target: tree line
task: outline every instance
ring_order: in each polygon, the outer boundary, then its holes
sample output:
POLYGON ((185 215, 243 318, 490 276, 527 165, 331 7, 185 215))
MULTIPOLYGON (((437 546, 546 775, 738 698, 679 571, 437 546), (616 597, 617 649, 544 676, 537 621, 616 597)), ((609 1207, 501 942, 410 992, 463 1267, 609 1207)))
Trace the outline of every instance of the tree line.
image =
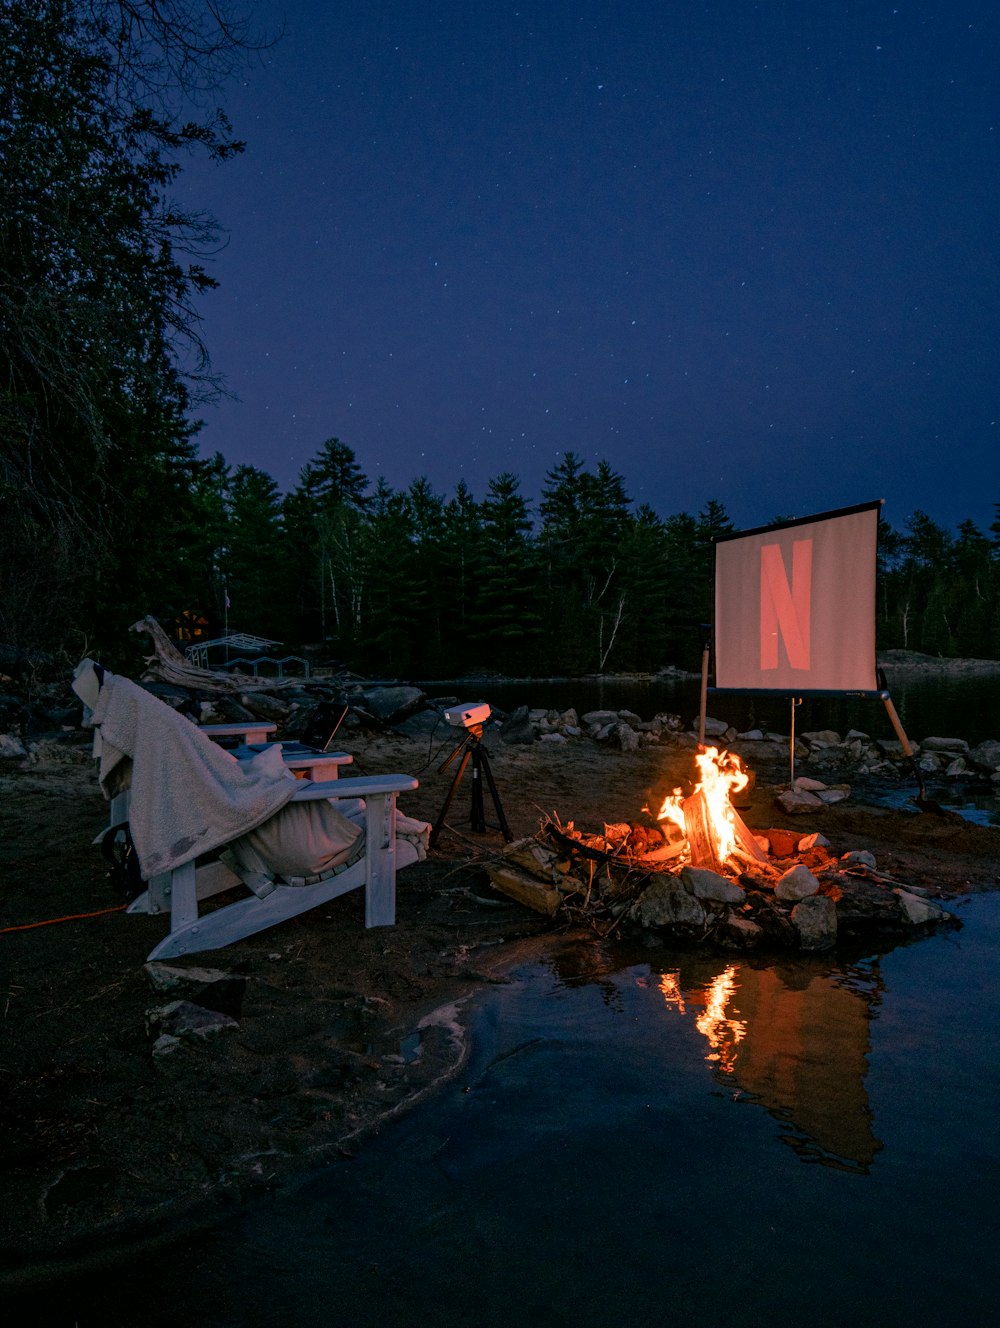
MULTIPOLYGON (((722 503, 665 518, 628 498, 625 480, 604 460, 590 470, 576 452, 564 452, 533 503, 512 473, 498 474, 478 497, 462 482, 447 496, 419 477, 402 491, 367 476, 351 448, 334 437, 324 441, 287 495, 264 470, 198 454, 196 416, 218 389, 199 335, 198 300, 214 283, 201 261, 219 237, 212 219, 177 207, 170 191, 187 155, 201 152, 222 163, 244 147, 211 102, 214 89, 265 44, 219 0, 2 0, 0 24, 0 645, 17 658, 41 651, 72 657, 99 650, 110 663, 139 649, 126 627, 150 612, 178 634, 244 630, 368 674, 429 678, 482 669, 512 674, 654 671, 666 664, 696 667, 711 606, 714 539, 734 529, 722 503)), ((878 643, 946 655, 1000 656, 1000 507, 988 533, 965 521, 954 536, 918 512, 898 531, 883 525, 878 572, 878 643)))
MULTIPOLYGON (((623 477, 605 460, 590 469, 576 452, 566 451, 548 473, 536 504, 523 495, 518 477, 506 472, 490 480, 481 499, 461 480, 450 495, 437 493, 423 476, 401 491, 367 477, 351 447, 332 437, 324 442, 286 495, 265 471, 246 465, 228 466, 221 456, 194 462, 170 503, 174 534, 155 571, 135 580, 127 621, 151 611, 186 640, 196 621, 207 637, 238 630, 280 641, 289 649, 308 649, 314 659, 374 676, 433 678, 481 670, 512 675, 654 672, 666 665, 698 668, 706 624, 712 619, 715 538, 737 531, 721 502, 710 500, 699 513, 660 516, 646 504, 633 505, 623 477)), ((953 535, 919 511, 898 530, 880 521, 876 627, 878 644, 947 656, 1000 657, 1000 509, 987 534, 966 520, 953 535)))

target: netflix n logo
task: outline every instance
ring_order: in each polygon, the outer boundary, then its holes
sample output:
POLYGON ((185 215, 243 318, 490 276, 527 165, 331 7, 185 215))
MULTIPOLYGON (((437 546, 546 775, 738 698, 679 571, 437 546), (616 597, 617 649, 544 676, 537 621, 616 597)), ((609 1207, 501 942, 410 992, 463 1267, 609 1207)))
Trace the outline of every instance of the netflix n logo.
POLYGON ((763 544, 760 550, 760 667, 762 671, 775 670, 779 665, 779 639, 783 643, 789 666, 794 669, 810 670, 810 640, 813 540, 795 540, 792 545, 791 574, 789 579, 779 544, 763 544))

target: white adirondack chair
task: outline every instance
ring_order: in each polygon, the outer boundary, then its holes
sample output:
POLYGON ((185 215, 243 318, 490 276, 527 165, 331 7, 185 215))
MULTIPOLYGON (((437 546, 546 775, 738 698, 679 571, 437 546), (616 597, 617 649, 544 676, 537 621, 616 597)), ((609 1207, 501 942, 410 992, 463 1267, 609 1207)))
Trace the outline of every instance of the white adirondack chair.
MULTIPOLYGON (((223 843, 216 843, 210 853, 193 852, 146 879, 146 889, 129 905, 129 914, 163 914, 168 922, 168 935, 151 950, 148 960, 163 959, 220 948, 295 917, 354 889, 364 889, 366 927, 395 924, 395 872, 423 857, 429 826, 397 815, 397 794, 418 788, 417 778, 402 773, 314 782, 304 779, 296 780, 294 790, 275 815, 280 818, 285 806, 326 800, 363 828, 363 835, 342 865, 310 877, 283 877, 260 862, 248 867, 245 852, 235 857, 223 843), (207 908, 203 905, 228 891, 235 895, 207 908)), ((92 710, 98 700, 103 672, 85 659, 74 673, 74 690, 92 710)), ((111 797, 111 826, 132 822, 134 789, 127 789, 111 797)), ((193 739, 194 759, 241 765, 219 751, 206 734, 193 739)), ((148 780, 143 788, 149 800, 148 780)))

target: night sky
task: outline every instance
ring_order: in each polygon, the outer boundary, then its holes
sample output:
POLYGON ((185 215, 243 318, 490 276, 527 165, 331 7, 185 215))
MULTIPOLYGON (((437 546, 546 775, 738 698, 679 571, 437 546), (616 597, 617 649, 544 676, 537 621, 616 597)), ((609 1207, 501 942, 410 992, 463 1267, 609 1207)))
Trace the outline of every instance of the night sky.
POLYGON ((612 464, 632 499, 666 516, 720 500, 740 527, 884 497, 886 518, 898 528, 919 508, 950 529, 967 517, 986 530, 1000 501, 997 276, 1000 5, 953 0, 839 3, 817 0, 508 3, 504 0, 294 0, 257 4, 258 21, 286 28, 276 47, 227 88, 223 103, 248 151, 228 165, 191 164, 177 184, 178 197, 217 216, 229 242, 208 266, 222 286, 199 304, 212 361, 238 399, 205 409, 200 450, 266 469, 285 491, 327 437, 340 437, 369 476, 403 489, 421 475, 448 497, 461 477, 481 499, 490 478, 511 470, 535 504, 547 472, 567 449, 612 464))

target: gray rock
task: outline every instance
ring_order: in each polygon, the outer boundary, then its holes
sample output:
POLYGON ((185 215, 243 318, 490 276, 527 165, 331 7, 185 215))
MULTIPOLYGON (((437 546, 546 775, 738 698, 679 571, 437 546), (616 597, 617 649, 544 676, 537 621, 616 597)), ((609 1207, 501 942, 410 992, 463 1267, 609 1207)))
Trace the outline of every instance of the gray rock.
POLYGON ((555 744, 565 744, 568 740, 566 736, 562 733, 556 732, 545 732, 540 735, 539 740, 541 742, 555 744))
POLYGON ((764 734, 761 729, 757 728, 737 734, 738 740, 755 742, 764 740, 764 734))
POLYGON ((363 694, 363 706, 371 715, 387 724, 399 722, 420 709, 426 698, 424 693, 418 688, 407 686, 390 686, 370 689, 363 694))
POLYGON ((665 712, 658 712, 653 721, 657 722, 661 731, 678 732, 683 728, 683 722, 680 716, 676 714, 665 712))
POLYGON ((841 745, 840 735, 832 730, 821 730, 802 733, 798 736, 811 748, 823 748, 841 745))
POLYGON ((185 990, 190 991, 221 980, 228 980, 231 975, 219 969, 204 967, 182 968, 155 961, 144 964, 144 969, 154 990, 162 992, 185 990))
MULTIPOLYGON (((902 744, 897 740, 878 739, 876 743, 877 750, 884 756, 892 760, 903 759, 906 755, 903 750, 902 744)), ((919 750, 918 744, 910 743, 914 751, 919 750)))
POLYGON ((718 939, 722 944, 739 949, 751 949, 760 944, 764 937, 763 929, 751 919, 735 914, 728 914, 719 928, 718 939))
POLYGON ((591 728, 595 727, 600 728, 617 723, 618 719, 618 712, 607 710, 598 710, 585 713, 582 718, 582 723, 591 728))
POLYGON ((807 866, 800 863, 791 868, 780 877, 775 887, 775 897, 785 901, 799 901, 817 894, 820 887, 819 882, 807 866))
POLYGON ((613 734, 615 739, 622 751, 631 753, 638 750, 640 741, 639 736, 627 723, 620 722, 614 726, 613 734))
MULTIPOLYGON (((439 710, 430 708, 417 711, 392 726, 395 732, 403 736, 414 738, 424 738, 437 734, 445 739, 450 727, 439 710)), ((456 730, 456 742, 460 740, 460 733, 456 730)))
POLYGON ((665 875, 654 875, 638 902, 636 912, 641 925, 649 927, 666 926, 679 926, 687 928, 702 928, 705 922, 705 910, 701 903, 686 890, 678 878, 665 875))
POLYGON ((926 753, 919 758, 918 767, 922 772, 934 774, 940 772, 942 765, 940 758, 931 753, 926 753))
POLYGON ((814 832, 798 840, 797 851, 802 852, 806 852, 814 848, 819 847, 830 848, 830 842, 825 836, 818 832, 814 832))
POLYGON ((952 754, 956 753, 965 754, 969 752, 969 743, 962 739, 932 736, 922 740, 920 744, 921 750, 952 754))
POLYGON ((874 870, 877 865, 874 855, 869 850, 855 850, 844 853, 840 860, 841 864, 848 866, 853 864, 867 867, 874 870))
POLYGON ((777 801, 784 811, 792 815, 813 813, 824 808, 825 804, 814 794, 807 791, 786 790, 778 796, 777 801))
POLYGON ((851 728, 845 736, 845 743, 857 741, 864 743, 871 742, 870 735, 864 732, 851 728))
POLYGON ((989 739, 978 744, 968 752, 967 758, 970 764, 985 772, 992 772, 1000 769, 1000 741, 989 739))
POLYGON ((531 724, 527 705, 522 705, 512 712, 500 728, 500 734, 503 741, 510 744, 533 744, 536 739, 534 728, 531 724))
POLYGON ((251 722, 256 718, 247 707, 243 705, 234 698, 227 696, 221 696, 213 699, 211 704, 221 717, 219 722, 232 723, 251 722))
POLYGON ((678 875, 685 888, 698 899, 727 903, 742 904, 745 900, 745 891, 738 884, 710 870, 686 865, 678 875))
POLYGON ((264 691, 249 693, 241 693, 240 703, 255 718, 277 723, 281 723, 286 720, 290 712, 290 706, 284 701, 264 691))
POLYGON ((239 1029, 237 1020, 226 1014, 200 1006, 185 1000, 179 1000, 147 1012, 146 1021, 148 1033, 165 1034, 180 1038, 204 1040, 224 1031, 239 1029))
POLYGON ((945 772, 946 776, 951 777, 955 777, 967 773, 968 766, 964 757, 960 756, 949 762, 945 772))
POLYGON ((826 805, 834 805, 848 799, 851 795, 850 787, 841 785, 832 787, 822 790, 817 793, 817 797, 826 805))
POLYGON ((791 922, 798 935, 801 949, 805 951, 822 951, 830 949, 837 943, 837 926, 836 905, 828 896, 814 895, 796 904, 791 913, 791 922))
POLYGON ((571 707, 562 713, 561 718, 562 723, 567 730, 571 728, 576 729, 579 733, 580 724, 580 720, 576 709, 571 707))
MULTIPOLYGON (((730 727, 726 721, 717 719, 706 715, 704 729, 706 736, 719 737, 725 736, 730 727)), ((697 721, 694 726, 697 730, 697 721)))
POLYGON ((27 750, 20 738, 13 734, 0 734, 0 758, 23 758, 27 756, 27 750))
POLYGON ((915 925, 920 925, 937 922, 951 918, 952 915, 942 908, 903 889, 896 889, 895 893, 899 900, 904 919, 909 923, 915 925))

